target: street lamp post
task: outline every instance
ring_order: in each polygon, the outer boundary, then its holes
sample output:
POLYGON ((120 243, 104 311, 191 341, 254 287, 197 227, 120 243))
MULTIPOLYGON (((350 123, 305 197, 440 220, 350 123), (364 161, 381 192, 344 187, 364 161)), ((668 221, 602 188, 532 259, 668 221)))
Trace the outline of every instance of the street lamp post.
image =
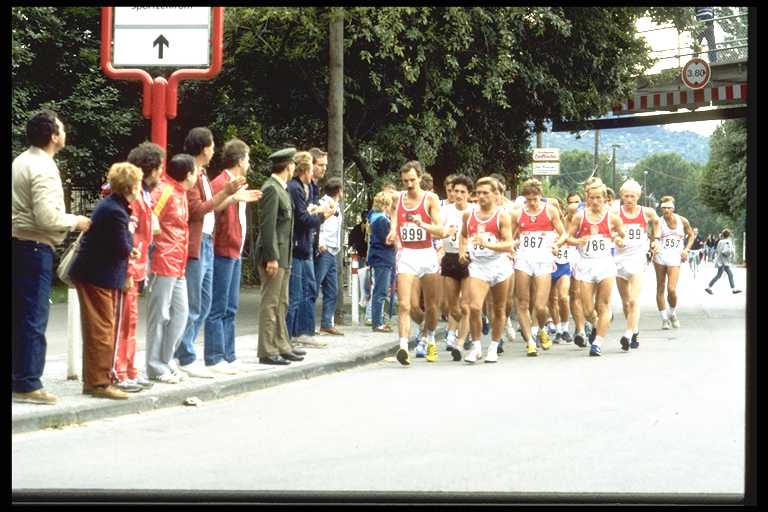
POLYGON ((613 167, 612 174, 612 187, 615 192, 616 188, 616 148, 622 146, 619 144, 612 144, 612 151, 613 149, 612 158, 613 167))
POLYGON ((645 196, 645 205, 647 208, 648 204, 648 200, 647 183, 647 176, 648 172, 646 169, 644 172, 644 180, 643 189, 645 196))

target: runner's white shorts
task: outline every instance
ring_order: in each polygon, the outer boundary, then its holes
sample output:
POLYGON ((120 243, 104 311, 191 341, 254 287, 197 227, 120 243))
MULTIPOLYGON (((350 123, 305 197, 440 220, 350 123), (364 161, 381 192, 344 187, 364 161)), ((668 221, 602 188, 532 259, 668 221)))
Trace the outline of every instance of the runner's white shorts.
POLYGON ((430 248, 418 249, 404 248, 399 251, 397 257, 397 274, 405 274, 414 275, 420 278, 428 274, 436 274, 440 272, 440 267, 435 249, 431 246, 430 248))
POLYGON ((644 273, 647 262, 646 255, 643 253, 638 256, 630 257, 619 257, 615 258, 616 270, 616 276, 625 280, 629 280, 631 276, 644 273))
POLYGON ((580 281, 591 283, 598 283, 610 277, 615 277, 617 273, 616 268, 616 263, 612 257, 604 258, 582 258, 577 264, 574 270, 574 278, 580 281))
POLYGON ((553 259, 548 261, 540 262, 530 262, 518 256, 515 263, 514 269, 521 271, 529 275, 534 277, 552 273, 556 271, 557 267, 553 259))
POLYGON ((513 274, 513 267, 508 257, 504 255, 496 259, 490 260, 471 261, 469 265, 469 276, 487 282, 492 287, 508 279, 513 274))
POLYGON ((681 253, 669 253, 661 252, 655 256, 653 261, 658 264, 670 267, 679 267, 681 264, 681 253))

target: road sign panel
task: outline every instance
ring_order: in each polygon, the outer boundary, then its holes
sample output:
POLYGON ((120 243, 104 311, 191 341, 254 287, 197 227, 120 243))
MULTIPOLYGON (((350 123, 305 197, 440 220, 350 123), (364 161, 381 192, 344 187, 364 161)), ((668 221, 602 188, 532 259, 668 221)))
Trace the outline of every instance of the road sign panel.
POLYGON ((553 162, 559 161, 559 148, 533 148, 533 162, 544 162, 546 161, 553 162))
POLYGON ((686 63, 682 70, 681 77, 684 84, 688 87, 695 90, 704 88, 709 82, 711 75, 711 70, 709 64, 701 58, 694 58, 686 63))
POLYGON ((533 162, 532 167, 532 175, 559 175, 559 162, 533 162))
POLYGON ((210 57, 210 7, 115 7, 113 65, 118 66, 168 66, 172 67, 193 66, 208 66, 210 57))

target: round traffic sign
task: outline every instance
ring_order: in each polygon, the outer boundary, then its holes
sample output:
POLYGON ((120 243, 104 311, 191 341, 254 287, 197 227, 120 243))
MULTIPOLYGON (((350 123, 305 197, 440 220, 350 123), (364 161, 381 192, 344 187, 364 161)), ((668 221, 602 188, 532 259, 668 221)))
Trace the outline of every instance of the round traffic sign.
POLYGON ((688 87, 692 89, 703 89, 708 83, 711 76, 711 70, 709 64, 701 58, 693 58, 685 64, 682 70, 682 82, 688 87))

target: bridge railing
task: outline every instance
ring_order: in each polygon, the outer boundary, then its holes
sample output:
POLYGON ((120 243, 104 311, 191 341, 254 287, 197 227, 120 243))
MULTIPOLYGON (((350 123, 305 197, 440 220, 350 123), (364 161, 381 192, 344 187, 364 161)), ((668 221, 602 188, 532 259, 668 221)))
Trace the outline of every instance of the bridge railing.
POLYGON ((638 31, 638 35, 647 39, 652 46, 651 55, 657 61, 653 68, 660 70, 681 67, 691 58, 698 57, 712 64, 728 64, 748 61, 748 43, 746 35, 746 29, 748 22, 748 13, 744 11, 736 14, 721 16, 717 16, 709 22, 703 21, 697 22, 694 29, 691 33, 678 31, 674 26, 657 26, 647 29, 638 31), (678 43, 670 48, 670 41, 675 41, 678 43))

